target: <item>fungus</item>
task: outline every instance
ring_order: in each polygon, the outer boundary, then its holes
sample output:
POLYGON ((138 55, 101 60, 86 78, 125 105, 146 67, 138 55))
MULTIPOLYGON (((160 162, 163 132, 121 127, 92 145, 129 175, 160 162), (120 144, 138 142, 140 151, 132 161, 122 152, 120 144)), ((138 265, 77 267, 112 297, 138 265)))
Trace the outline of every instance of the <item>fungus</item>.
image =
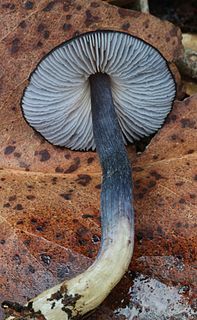
POLYGON ((98 31, 81 34, 56 48, 43 59, 31 76, 30 81, 22 100, 22 107, 26 120, 52 144, 80 150, 96 149, 99 156, 103 175, 101 193, 102 238, 100 251, 94 263, 84 272, 42 293, 34 299, 25 307, 32 315, 41 314, 46 320, 63 319, 71 319, 77 316, 82 315, 95 308, 103 301, 112 289, 119 281, 127 269, 132 256, 134 241, 134 217, 132 191, 131 169, 125 147, 126 141, 132 142, 156 131, 162 124, 172 105, 175 95, 175 83, 166 61, 157 50, 142 40, 126 33, 111 31, 98 31))

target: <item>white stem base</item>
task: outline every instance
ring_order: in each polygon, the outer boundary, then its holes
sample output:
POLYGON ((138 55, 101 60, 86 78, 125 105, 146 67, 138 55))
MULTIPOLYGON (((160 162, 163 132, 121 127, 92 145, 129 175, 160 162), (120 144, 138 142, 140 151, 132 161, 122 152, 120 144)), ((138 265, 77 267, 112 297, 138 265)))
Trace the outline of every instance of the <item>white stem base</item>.
MULTIPOLYGON (((104 247, 93 264, 83 273, 50 289, 47 290, 31 300, 31 311, 43 315, 45 320, 69 320, 76 316, 85 314, 100 305, 110 292, 120 280, 126 271, 130 262, 132 256, 134 239, 133 227, 126 217, 122 217, 114 228, 113 239, 106 239, 104 242, 104 247)), ((6 320, 17 319, 17 318, 11 316, 6 320)))

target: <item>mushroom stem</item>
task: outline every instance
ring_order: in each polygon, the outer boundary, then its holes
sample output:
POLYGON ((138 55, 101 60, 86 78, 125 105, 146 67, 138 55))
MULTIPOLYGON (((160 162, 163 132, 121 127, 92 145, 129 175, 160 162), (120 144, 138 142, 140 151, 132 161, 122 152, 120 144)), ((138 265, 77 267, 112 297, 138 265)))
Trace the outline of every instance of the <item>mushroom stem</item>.
POLYGON ((106 246, 108 246, 110 241, 115 243, 117 235, 117 227, 122 220, 123 220, 130 225, 130 234, 124 236, 128 236, 128 241, 131 240, 133 244, 133 221, 132 190, 131 170, 121 131, 113 102, 111 90, 110 77, 106 74, 99 73, 90 76, 91 100, 93 128, 94 138, 96 145, 96 149, 99 156, 103 175, 101 195, 102 242, 101 251, 106 250, 106 246))
POLYGON ((103 178, 101 196, 102 238, 100 251, 94 263, 84 272, 75 277, 60 284, 42 293, 31 301, 24 307, 20 308, 20 315, 15 315, 8 318, 9 320, 14 319, 26 319, 66 320, 73 319, 94 309, 103 301, 113 288, 120 280, 127 269, 133 252, 134 234, 132 195, 131 170, 118 121, 113 103, 109 75, 99 73, 89 77, 91 93, 93 127, 94 137, 103 172, 103 178))

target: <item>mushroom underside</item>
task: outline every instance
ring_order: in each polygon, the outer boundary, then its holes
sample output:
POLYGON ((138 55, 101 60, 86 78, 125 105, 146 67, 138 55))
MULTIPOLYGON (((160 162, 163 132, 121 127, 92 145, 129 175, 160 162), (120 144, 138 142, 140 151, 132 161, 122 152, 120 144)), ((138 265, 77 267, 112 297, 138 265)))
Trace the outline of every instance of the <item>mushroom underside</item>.
POLYGON ((101 210, 101 218, 102 232, 101 247, 95 262, 85 272, 42 293, 33 299, 19 312, 19 316, 12 316, 7 319, 20 319, 21 315, 30 319, 39 319, 42 315, 45 320, 74 319, 97 307, 105 298, 121 278, 127 269, 132 256, 134 241, 134 219, 132 190, 131 167, 124 144, 127 140, 132 141, 153 132, 160 127, 171 107, 175 94, 175 84, 165 60, 158 51, 141 40, 124 33, 108 31, 97 31, 82 35, 58 47, 41 62, 31 77, 29 85, 24 94, 22 105, 24 115, 27 121, 48 140, 53 144, 65 146, 75 149, 97 149, 102 169, 101 210))

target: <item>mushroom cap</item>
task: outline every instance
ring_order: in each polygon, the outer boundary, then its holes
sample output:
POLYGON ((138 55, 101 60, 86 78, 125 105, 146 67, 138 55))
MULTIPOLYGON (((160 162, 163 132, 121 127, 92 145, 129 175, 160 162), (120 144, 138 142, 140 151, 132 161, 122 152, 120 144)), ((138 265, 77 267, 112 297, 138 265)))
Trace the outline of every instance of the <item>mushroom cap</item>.
POLYGON ((81 150, 95 149, 91 111, 91 100, 89 76, 99 72, 110 75, 113 101, 123 135, 130 142, 151 134, 160 128, 170 110, 175 97, 176 88, 174 79, 166 61, 160 52, 144 41, 127 33, 103 30, 83 34, 65 42, 53 50, 40 62, 30 78, 30 82, 24 93, 22 104, 23 113, 28 123, 44 136, 47 140, 53 144, 81 150))

